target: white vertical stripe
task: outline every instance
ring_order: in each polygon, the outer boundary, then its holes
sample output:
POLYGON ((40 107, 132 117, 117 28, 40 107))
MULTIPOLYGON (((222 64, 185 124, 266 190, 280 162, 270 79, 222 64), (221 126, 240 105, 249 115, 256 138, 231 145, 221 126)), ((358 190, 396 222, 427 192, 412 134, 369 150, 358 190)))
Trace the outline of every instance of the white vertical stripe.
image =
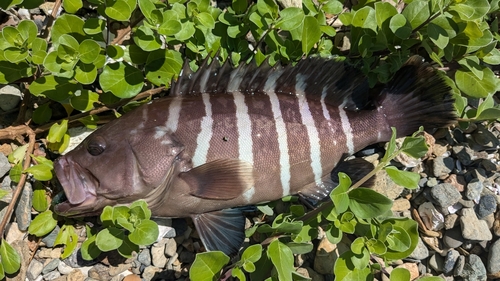
POLYGON ((168 118, 166 124, 166 128, 172 132, 176 132, 178 126, 180 113, 181 110, 182 96, 175 96, 170 103, 169 108, 169 113, 168 118))
MULTIPOLYGON (((282 196, 286 196, 290 194, 290 165, 288 145, 287 134, 286 126, 283 120, 279 103, 278 97, 274 91, 269 91, 268 94, 270 101, 276 128, 278 142, 280 154, 280 178, 283 191, 282 196)), ((266 83, 265 88, 269 89, 268 84, 275 83, 276 79, 269 79, 266 83)))
POLYGON ((207 159, 207 155, 210 145, 210 141, 212 137, 213 132, 213 126, 212 111, 209 94, 203 92, 202 96, 203 102, 205 106, 205 115, 201 121, 201 130, 197 137, 197 145, 192 159, 193 167, 199 166, 205 163, 207 159))
POLYGON ((351 127, 349 119, 346 112, 343 107, 344 107, 344 103, 338 107, 343 131, 346 138, 346 145, 348 149, 348 153, 350 154, 354 154, 354 147, 353 138, 352 127, 351 127))
MULTIPOLYGON (((335 136, 335 127, 332 123, 331 117, 325 102, 325 100, 327 93, 327 86, 325 86, 322 91, 322 93, 320 101, 322 108, 323 115, 326 120, 328 123, 329 128, 332 134, 332 140, 335 136)), ((334 139, 333 141, 336 146, 336 142, 334 139)))
POLYGON ((240 92, 236 91, 232 93, 234 98, 234 102, 236 107, 236 114, 238 134, 239 159, 253 164, 253 151, 252 130, 250 117, 248 112, 248 108, 245 102, 245 96, 240 92))
POLYGON ((310 147, 310 153, 311 167, 313 171, 315 180, 317 184, 321 183, 322 173, 321 155, 319 134, 317 129, 305 95, 305 84, 306 86, 305 78, 301 75, 297 75, 296 79, 297 79, 295 90, 298 98, 299 110, 302 119, 302 123, 306 126, 310 147))

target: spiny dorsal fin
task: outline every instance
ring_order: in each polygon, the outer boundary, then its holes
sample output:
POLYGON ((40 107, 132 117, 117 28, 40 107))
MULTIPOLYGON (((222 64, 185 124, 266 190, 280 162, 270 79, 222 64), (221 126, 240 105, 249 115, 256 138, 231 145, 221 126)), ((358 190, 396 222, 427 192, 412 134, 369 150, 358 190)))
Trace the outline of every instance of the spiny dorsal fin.
POLYGON ((249 94, 262 93, 272 90, 278 94, 296 94, 296 87, 301 88, 309 99, 324 99, 326 103, 335 106, 343 105, 347 110, 357 110, 362 109, 370 103, 367 93, 369 89, 366 77, 356 68, 336 59, 328 59, 316 57, 302 60, 295 66, 290 65, 284 66, 278 65, 271 67, 266 61, 259 66, 254 62, 247 64, 242 63, 237 68, 233 68, 228 60, 221 66, 217 55, 209 64, 207 58, 196 72, 191 71, 189 64, 185 63, 182 72, 177 81, 173 81, 171 95, 210 93, 225 93, 233 91, 238 91, 249 94))

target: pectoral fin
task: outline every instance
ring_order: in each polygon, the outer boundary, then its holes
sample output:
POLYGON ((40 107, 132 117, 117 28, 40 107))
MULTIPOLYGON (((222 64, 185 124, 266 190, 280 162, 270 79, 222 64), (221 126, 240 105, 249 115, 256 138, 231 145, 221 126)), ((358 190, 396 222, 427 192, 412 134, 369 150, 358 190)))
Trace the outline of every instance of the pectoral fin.
POLYGON ((206 199, 227 200, 235 198, 239 196, 249 189, 254 186, 253 167, 250 163, 235 159, 220 159, 201 165, 179 175, 190 187, 190 194, 194 196, 206 199))
POLYGON ((227 209, 208 213, 199 214, 191 216, 200 237, 206 249, 210 251, 219 250, 229 255, 238 252, 244 240, 245 236, 244 230, 245 226, 245 218, 240 210, 236 209, 227 209))

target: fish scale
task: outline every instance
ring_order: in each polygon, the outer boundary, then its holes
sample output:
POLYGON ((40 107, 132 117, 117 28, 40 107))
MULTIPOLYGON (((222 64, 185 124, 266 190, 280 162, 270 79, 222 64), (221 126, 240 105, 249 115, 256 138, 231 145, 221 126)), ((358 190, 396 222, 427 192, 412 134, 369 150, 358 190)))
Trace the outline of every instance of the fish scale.
POLYGON ((411 57, 387 85, 369 89, 367 80, 358 69, 337 60, 317 58, 304 59, 295 66, 277 66, 245 64, 233 69, 227 61, 222 67, 216 58, 210 64, 206 59, 196 72, 191 71, 186 62, 178 79, 172 83, 170 95, 143 105, 98 129, 74 150, 55 161, 55 170, 69 200, 55 206, 56 213, 68 216, 96 215, 105 205, 128 204, 138 199, 146 199, 154 216, 175 217, 191 217, 206 248, 232 253, 238 250, 244 238, 244 217, 239 207, 278 199, 287 195, 299 193, 316 200, 326 197, 334 186, 329 174, 346 154, 351 154, 373 143, 389 141, 392 127, 396 127, 399 136, 409 135, 423 125, 428 129, 448 126, 456 119, 449 87, 437 71, 417 57, 411 57), (85 182, 80 181, 78 175, 84 174, 85 182), (90 150, 102 152, 98 155, 90 154, 90 150))

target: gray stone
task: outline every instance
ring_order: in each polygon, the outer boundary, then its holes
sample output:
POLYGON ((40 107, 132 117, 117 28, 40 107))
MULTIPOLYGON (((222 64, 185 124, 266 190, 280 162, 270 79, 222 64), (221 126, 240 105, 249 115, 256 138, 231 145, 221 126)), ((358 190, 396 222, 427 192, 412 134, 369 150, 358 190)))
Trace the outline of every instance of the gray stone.
POLYGON ((460 222, 462 231, 462 237, 468 240, 483 241, 490 241, 492 238, 492 234, 488 227, 486 221, 478 219, 473 209, 469 208, 465 208, 461 210, 462 214, 460 218, 460 222))
POLYGON ((429 256, 429 251, 425 244, 423 242, 419 236, 418 241, 418 243, 416 247, 413 252, 409 255, 409 259, 410 258, 418 260, 423 260, 429 256))
POLYGON ((146 266, 150 266, 151 264, 151 256, 150 251, 148 248, 144 248, 139 254, 137 258, 138 261, 142 264, 146 266))
POLYGON ((179 254, 179 261, 183 263, 191 263, 193 262, 195 258, 195 254, 191 252, 184 250, 179 254))
POLYGON ((451 275, 453 272, 454 267, 459 256, 460 256, 459 252, 453 249, 449 251, 448 252, 445 258, 443 269, 443 273, 446 275, 451 275))
POLYGON ((477 214, 479 219, 482 219, 495 212, 497 207, 496 195, 488 194, 483 196, 482 196, 477 207, 477 214))
POLYGON ((434 176, 442 179, 448 177, 448 175, 455 167, 453 158, 449 157, 446 157, 441 156, 434 158, 432 162, 433 172, 434 176))
POLYGON ((464 240, 462 236, 462 232, 460 228, 461 227, 455 227, 453 228, 445 231, 444 235, 443 236, 443 241, 445 245, 449 248, 457 248, 461 246, 463 244, 464 240))
POLYGON ((4 111, 8 111, 14 109, 18 104, 21 99, 22 95, 21 91, 20 91, 19 87, 18 87, 14 85, 6 85, 0 88, 0 100, 3 100, 0 104, 0 108, 4 111))
POLYGON ((438 273, 439 273, 443 272, 443 268, 444 262, 443 257, 436 253, 432 255, 429 260, 429 267, 430 267, 438 273))
POLYGON ((116 276, 123 272, 128 270, 130 267, 130 265, 128 264, 120 264, 116 266, 110 266, 108 272, 110 276, 116 276))
POLYGON ((16 220, 18 224, 19 229, 26 232, 31 222, 31 216, 32 202, 33 192, 31 184, 28 182, 26 182, 23 189, 16 206, 15 211, 16 220))
POLYGON ((59 278, 61 275, 62 274, 57 271, 53 271, 46 274, 43 276, 44 280, 49 281, 49 280, 53 280, 59 278))
POLYGON ((155 243, 151 248, 152 264, 156 267, 160 268, 164 268, 167 262, 167 258, 164 253, 165 249, 165 243, 155 243))
POLYGON ((459 201, 459 202, 463 207, 468 208, 473 208, 475 206, 475 202, 471 200, 464 200, 462 197, 459 201))
POLYGON ((468 183, 466 187, 465 196, 470 200, 474 200, 479 198, 484 187, 483 183, 479 180, 479 179, 475 178, 468 183))
POLYGON ((488 273, 492 274, 496 274, 500 272, 500 239, 499 239, 493 243, 490 248, 489 251, 487 263, 487 267, 488 273))
POLYGON ((167 257, 171 257, 175 255, 177 251, 177 245, 175 240, 171 238, 168 238, 165 247, 165 254, 167 257))
POLYGON ((458 202, 461 197, 460 191, 459 193, 454 186, 448 183, 443 183, 435 186, 431 189, 431 195, 441 207, 446 208, 458 202))
POLYGON ((445 222, 444 220, 445 229, 452 229, 457 224, 458 216, 457 214, 450 214, 445 216, 445 222))
POLYGON ((457 145, 452 147, 453 155, 463 164, 467 166, 471 164, 472 164, 473 160, 472 160, 474 156, 473 157, 474 152, 473 150, 466 146, 461 145, 457 145))
POLYGON ((2 177, 10 171, 11 167, 10 163, 9 162, 7 157, 1 153, 0 154, 0 178, 2 177))
POLYGON ((60 230, 60 228, 57 224, 56 226, 49 234, 42 238, 42 242, 44 242, 46 246, 46 247, 50 248, 54 247, 55 240, 60 230))
POLYGON ((460 276, 464 278, 465 281, 485 281, 487 280, 487 276, 486 269, 483 263, 479 257, 480 256, 478 256, 474 254, 470 254, 468 258, 468 260, 465 264, 461 275, 460 276))
POLYGON ((70 266, 64 263, 65 262, 60 262, 58 266, 58 270, 61 274, 66 275, 70 274, 70 273, 75 269, 70 266))
POLYGON ((32 260, 28 267, 27 272, 27 278, 31 281, 35 280, 42 272, 43 270, 43 264, 39 261, 35 259, 32 259, 32 260))
POLYGON ((457 258, 457 259, 454 270, 454 276, 461 276, 463 272, 463 269, 465 265, 465 256, 461 255, 457 258))
POLYGON ((111 277, 108 272, 109 272, 109 268, 106 266, 102 264, 99 263, 95 265, 89 270, 88 275, 89 277, 100 280, 107 280, 111 279, 111 277))
POLYGON ((142 278, 147 281, 154 280, 155 276, 155 274, 161 271, 161 269, 153 266, 149 266, 145 268, 142 275, 142 278))
POLYGON ((58 268, 60 261, 59 259, 53 259, 43 268, 42 273, 44 275, 58 268))
POLYGON ((471 134, 471 136, 470 143, 473 150, 479 151, 485 149, 498 149, 498 148, 500 144, 500 140, 494 135, 485 127, 483 125, 479 124, 478 126, 478 130, 477 130, 471 134))

